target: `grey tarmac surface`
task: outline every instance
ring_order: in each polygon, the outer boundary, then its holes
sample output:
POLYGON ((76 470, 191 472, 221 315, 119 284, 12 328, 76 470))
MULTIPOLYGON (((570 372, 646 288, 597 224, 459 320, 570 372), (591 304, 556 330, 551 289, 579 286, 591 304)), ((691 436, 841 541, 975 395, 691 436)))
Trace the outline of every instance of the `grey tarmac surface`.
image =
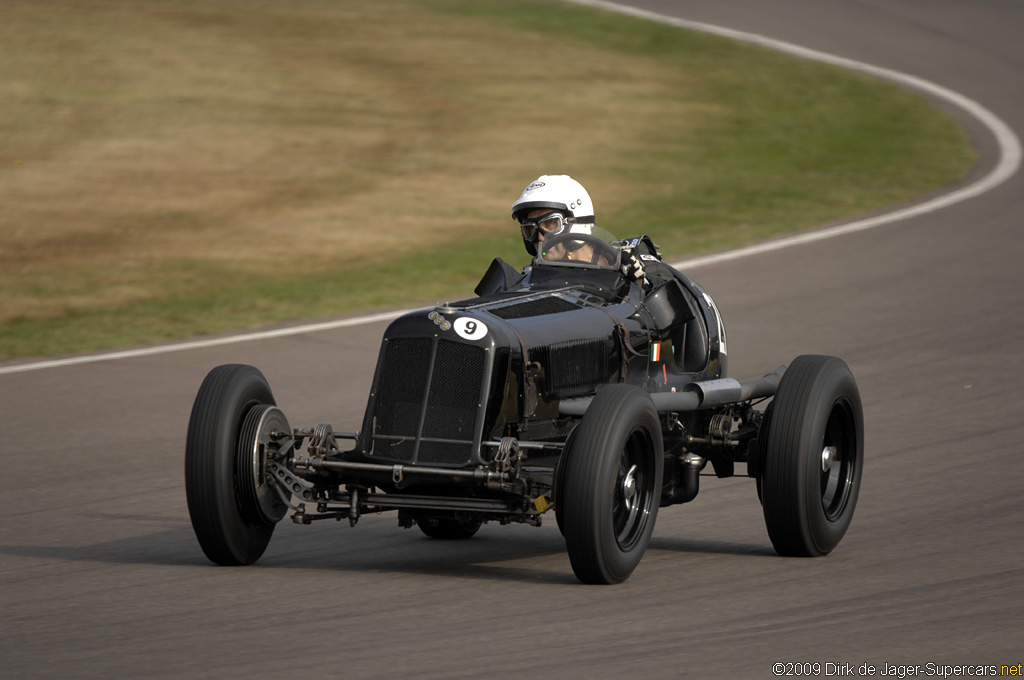
MULTIPOLYGON (((0 676, 14 678, 251 677, 580 678, 769 678, 775 663, 819 663, 823 677, 835 665, 884 666, 935 666, 1024 664, 1024 504, 1022 500, 1024 337, 1024 176, 1020 174, 992 192, 940 212, 886 227, 691 271, 718 301, 728 326, 732 376, 752 379, 803 352, 845 357, 858 379, 866 408, 866 470, 856 517, 843 543, 826 559, 777 558, 770 547, 752 480, 705 480, 696 502, 662 510, 648 554, 628 583, 613 587, 585 587, 575 581, 553 520, 541 528, 486 525, 474 540, 452 545, 397 528, 392 515, 365 517, 358 526, 281 524, 264 558, 251 568, 214 568, 201 554, 188 521, 183 482, 183 444, 192 399, 206 371, 219 363, 251 363, 263 369, 292 424, 358 429, 383 324, 160 355, 0 375, 4 483, 0 537, 0 676)), ((920 76, 982 102, 1021 135, 1024 130, 1024 3, 1008 0, 807 0, 636 2, 648 9, 766 35, 920 76)), ((983 153, 977 176, 994 162, 995 144, 984 128, 964 121, 983 153)))

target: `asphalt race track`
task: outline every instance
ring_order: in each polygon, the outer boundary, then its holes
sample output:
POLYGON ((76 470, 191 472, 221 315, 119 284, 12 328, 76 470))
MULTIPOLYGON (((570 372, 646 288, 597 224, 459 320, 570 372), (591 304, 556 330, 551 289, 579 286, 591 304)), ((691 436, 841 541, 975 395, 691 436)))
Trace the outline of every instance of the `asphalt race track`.
MULTIPOLYGON (((771 549, 751 479, 704 480, 697 501, 661 512, 651 547, 632 579, 615 588, 578 585, 553 520, 540 527, 486 525, 472 541, 452 545, 397 528, 393 515, 366 517, 354 528, 333 523, 279 526, 266 556, 252 568, 217 568, 204 558, 192 533, 185 504, 182 451, 192 399, 207 370, 220 363, 251 363, 263 369, 293 426, 330 422, 338 429, 359 429, 383 322, 203 348, 20 371, 0 366, 4 522, 0 534, 0 675, 11 678, 270 677, 345 678, 770 678, 775 664, 820 663, 818 675, 857 675, 865 664, 892 675, 913 666, 925 677, 958 665, 1013 666, 1024 663, 1024 396, 1024 275, 1024 173, 990 191, 936 212, 843 236, 694 268, 690 273, 714 295, 728 324, 732 376, 751 379, 805 352, 845 357, 859 381, 866 410, 866 473, 851 531, 833 554, 821 559, 780 559, 771 549)), ((635 1, 650 10, 764 35, 924 78, 979 102, 1024 137, 1024 4, 1016 0, 662 0, 635 1)), ((956 108, 941 104, 965 125, 984 157, 966 184, 990 173, 1003 153, 990 130, 956 108)))

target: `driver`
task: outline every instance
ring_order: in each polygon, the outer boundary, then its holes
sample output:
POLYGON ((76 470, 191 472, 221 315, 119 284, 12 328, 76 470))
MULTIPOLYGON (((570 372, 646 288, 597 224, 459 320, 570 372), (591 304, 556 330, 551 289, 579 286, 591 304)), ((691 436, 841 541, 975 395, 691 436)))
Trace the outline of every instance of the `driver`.
MULTIPOLYGON (((543 175, 527 185, 512 207, 512 217, 519 222, 525 247, 529 255, 536 256, 540 245, 547 240, 564 233, 594 234, 595 220, 593 203, 586 189, 577 181, 567 175, 543 175)), ((593 246, 579 241, 564 241, 543 252, 544 259, 577 261, 608 265, 606 257, 595 255, 593 246)), ((624 250, 621 259, 624 274, 631 279, 649 285, 644 266, 635 252, 624 250)), ((655 245, 651 243, 649 258, 659 260, 655 245)))
MULTIPOLYGON (((567 175, 543 175, 529 184, 514 203, 511 216, 519 222, 525 247, 528 253, 533 256, 538 255, 538 244, 543 244, 545 240, 566 232, 591 234, 595 223, 594 208, 589 194, 581 184, 567 175)), ((570 248, 568 243, 556 245, 552 250, 544 253, 545 258, 553 260, 563 259, 591 262, 595 256, 591 245, 580 243, 577 248, 570 248)))

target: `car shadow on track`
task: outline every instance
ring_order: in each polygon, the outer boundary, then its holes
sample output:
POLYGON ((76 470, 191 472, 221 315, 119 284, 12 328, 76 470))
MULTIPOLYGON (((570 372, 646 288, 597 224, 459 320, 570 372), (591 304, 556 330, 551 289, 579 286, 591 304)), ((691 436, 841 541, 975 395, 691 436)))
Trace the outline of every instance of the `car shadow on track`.
POLYGON ((681 539, 660 537, 656 537, 651 540, 648 550, 657 550, 696 554, 737 555, 756 557, 778 557, 771 545, 756 545, 718 541, 681 539))
MULTIPOLYGON (((417 529, 399 529, 392 518, 368 517, 353 528, 346 523, 325 522, 299 528, 286 521, 279 525, 264 556, 248 569, 287 569, 411 573, 483 579, 560 583, 574 581, 561 536, 552 526, 542 528, 487 525, 473 539, 460 541, 437 540, 426 537, 417 529)), ((0 545, 0 558, 20 558, 44 563, 64 561, 132 565, 215 568, 202 552, 187 517, 101 513, 80 513, 80 522, 67 523, 59 533, 47 532, 33 536, 38 542, 22 540, 17 544, 0 545)))
MULTIPOLYGON (((279 526, 265 555, 248 569, 321 570, 345 572, 389 572, 487 580, 558 584, 576 582, 565 549, 564 539, 554 526, 534 527, 485 525, 474 539, 457 541, 436 540, 426 537, 416 529, 399 529, 391 520, 373 516, 353 528, 331 522, 309 527, 296 527, 286 522, 279 526)), ((67 540, 67 545, 0 545, 0 556, 52 561, 98 562, 111 564, 214 568, 200 549, 187 518, 167 516, 89 513, 81 525, 108 535, 121 528, 129 537, 87 542, 91 530, 85 527, 80 534, 67 540)), ((656 537, 651 543, 650 550, 697 554, 773 556, 775 552, 765 546, 656 537)))

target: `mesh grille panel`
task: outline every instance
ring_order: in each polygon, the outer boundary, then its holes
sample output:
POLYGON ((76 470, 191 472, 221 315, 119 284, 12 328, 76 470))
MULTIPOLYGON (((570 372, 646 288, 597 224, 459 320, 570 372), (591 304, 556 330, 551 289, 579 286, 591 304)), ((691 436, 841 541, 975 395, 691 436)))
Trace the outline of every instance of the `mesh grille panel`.
POLYGON ((373 407, 373 454, 391 460, 432 464, 463 465, 472 458, 478 417, 482 414, 481 397, 486 369, 486 351, 481 347, 438 339, 432 362, 433 342, 430 338, 397 338, 389 341, 384 349, 373 407), (420 415, 424 397, 428 401, 420 433, 420 415), (420 437, 433 441, 420 441, 417 453, 416 444, 420 437))
POLYGON ((472 458, 472 441, 461 443, 456 443, 421 441, 418 457, 418 462, 439 465, 465 465, 472 458))
POLYGON ((459 440, 465 443, 453 444, 421 443, 418 459, 423 462, 466 462, 471 456, 477 418, 480 412, 480 399, 485 366, 485 351, 481 347, 439 340, 437 344, 437 350, 422 436, 428 438, 459 440))
POLYGON ((415 449, 415 438, 394 438, 375 435, 373 444, 375 455, 392 460, 411 462, 413 458, 415 449))
POLYGON ((427 338, 406 339, 400 338, 388 341, 383 354, 374 407, 374 449, 377 454, 395 459, 408 461, 412 459, 417 432, 422 396, 426 389, 431 350, 431 340, 427 338))

